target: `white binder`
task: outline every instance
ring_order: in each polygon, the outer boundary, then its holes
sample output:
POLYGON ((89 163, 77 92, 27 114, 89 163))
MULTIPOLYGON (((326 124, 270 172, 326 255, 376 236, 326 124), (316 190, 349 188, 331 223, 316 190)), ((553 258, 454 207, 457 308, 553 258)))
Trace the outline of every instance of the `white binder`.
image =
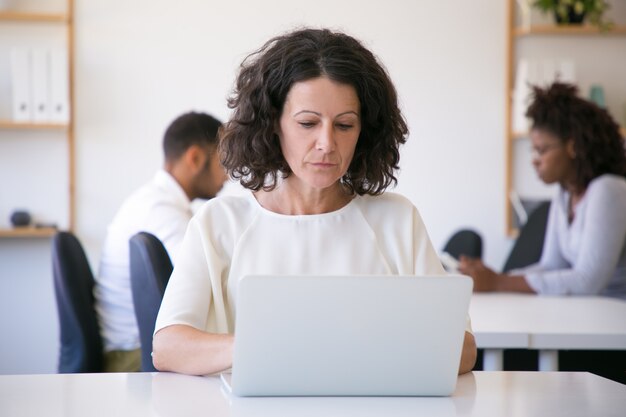
POLYGON ((31 67, 31 83, 32 91, 33 113, 33 121, 38 122, 50 122, 50 117, 49 104, 50 98, 49 85, 49 50, 37 48, 32 50, 31 67))
POLYGON ((529 82, 531 81, 532 63, 522 58, 518 63, 515 75, 515 81, 512 105, 512 125, 513 131, 517 133, 528 131, 529 124, 525 114, 530 92, 529 82))
POLYGON ((541 62, 542 78, 541 83, 542 87, 546 87, 550 85, 554 82, 557 77, 558 73, 558 66, 556 61, 552 59, 546 59, 541 62))
POLYGON ((11 67, 12 106, 12 119, 16 122, 29 122, 33 120, 30 77, 31 65, 30 61, 31 57, 29 49, 16 47, 11 49, 10 61, 11 67))
POLYGON ((559 81, 567 83, 576 84, 576 68, 574 60, 562 60, 559 64, 559 81))
POLYGON ((50 51, 50 121, 58 123, 65 123, 69 122, 69 82, 68 59, 67 52, 63 49, 54 49, 50 51))

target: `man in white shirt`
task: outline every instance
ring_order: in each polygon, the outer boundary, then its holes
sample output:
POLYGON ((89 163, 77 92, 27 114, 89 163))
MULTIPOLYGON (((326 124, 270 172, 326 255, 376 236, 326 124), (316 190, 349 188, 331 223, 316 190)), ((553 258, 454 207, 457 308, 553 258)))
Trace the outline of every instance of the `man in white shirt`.
POLYGON ((171 123, 164 134, 163 147, 165 160, 164 168, 156 173, 152 181, 143 186, 126 199, 109 226, 102 253, 99 271, 94 292, 105 353, 105 372, 131 372, 140 370, 140 346, 138 328, 134 312, 130 280, 129 241, 132 236, 141 231, 152 233, 162 241, 173 262, 192 214, 191 201, 197 198, 210 199, 221 189, 227 177, 220 163, 217 150, 217 131, 222 123, 208 114, 191 112, 180 116, 171 123))

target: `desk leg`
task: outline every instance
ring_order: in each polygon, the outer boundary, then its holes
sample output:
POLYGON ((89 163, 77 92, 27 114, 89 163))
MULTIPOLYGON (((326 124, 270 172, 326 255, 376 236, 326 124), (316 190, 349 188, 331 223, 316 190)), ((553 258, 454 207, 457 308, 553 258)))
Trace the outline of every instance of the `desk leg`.
POLYGON ((558 350, 539 350, 539 371, 558 371, 558 350))
POLYGON ((503 371, 503 349, 484 349, 483 358, 483 371, 503 371))

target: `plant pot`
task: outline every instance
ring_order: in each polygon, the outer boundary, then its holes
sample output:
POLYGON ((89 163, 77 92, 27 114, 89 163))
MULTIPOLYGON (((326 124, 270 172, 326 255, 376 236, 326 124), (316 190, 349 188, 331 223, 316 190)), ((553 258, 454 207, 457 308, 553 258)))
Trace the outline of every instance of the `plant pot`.
POLYGON ((568 25, 566 24, 581 25, 585 18, 585 12, 579 13, 575 11, 573 6, 567 6, 567 13, 565 16, 561 14, 556 10, 554 10, 554 14, 556 23, 560 25, 568 25))

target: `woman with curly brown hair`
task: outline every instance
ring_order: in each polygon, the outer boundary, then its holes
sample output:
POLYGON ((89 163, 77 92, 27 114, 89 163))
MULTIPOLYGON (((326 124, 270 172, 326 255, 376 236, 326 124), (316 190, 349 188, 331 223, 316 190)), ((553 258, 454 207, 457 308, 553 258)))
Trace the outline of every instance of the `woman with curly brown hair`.
MULTIPOLYGON (((234 112, 221 133, 222 161, 229 174, 252 192, 245 196, 216 198, 208 202, 191 222, 164 297, 156 324, 153 359, 157 369, 193 374, 207 374, 229 368, 232 364, 235 298, 239 279, 250 274, 314 275, 399 274, 444 274, 443 269, 415 207, 405 197, 383 191, 396 180, 394 173, 398 168, 399 146, 405 142, 408 129, 399 109, 396 91, 386 72, 375 56, 358 41, 347 35, 327 30, 303 29, 274 38, 243 61, 229 105, 234 112)), ((471 370, 475 361, 476 349, 473 336, 467 331, 459 373, 471 370)))
POLYGON ((557 183, 560 187, 551 204, 542 256, 537 264, 505 274, 498 274, 488 268, 479 260, 462 258, 460 270, 474 278, 476 291, 512 291, 558 295, 602 295, 626 298, 626 154, 618 126, 607 111, 588 101, 579 97, 577 87, 557 82, 546 88, 534 87, 534 99, 526 113, 534 121, 530 136, 534 151, 533 164, 541 180, 548 184, 557 183))

